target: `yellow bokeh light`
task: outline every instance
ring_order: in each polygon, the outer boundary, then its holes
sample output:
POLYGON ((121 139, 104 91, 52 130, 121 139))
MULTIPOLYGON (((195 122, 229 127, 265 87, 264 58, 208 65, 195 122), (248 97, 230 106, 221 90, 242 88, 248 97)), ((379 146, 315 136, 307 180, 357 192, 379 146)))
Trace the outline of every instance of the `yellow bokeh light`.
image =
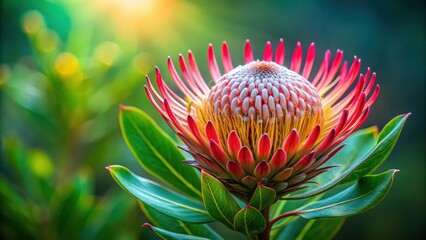
POLYGON ((69 76, 77 72, 80 66, 79 62, 76 56, 71 53, 65 52, 66 53, 61 53, 57 58, 55 62, 55 68, 58 73, 63 76, 69 76))
POLYGON ((45 26, 44 18, 43 17, 38 11, 33 10, 25 13, 22 18, 22 26, 24 31, 28 34, 34 34, 45 26))
POLYGON ((46 153, 42 151, 37 149, 34 149, 29 152, 29 165, 33 173, 37 176, 43 178, 47 178, 51 176, 53 172, 53 166, 51 160, 47 154, 46 153))
POLYGON ((117 43, 109 41, 107 41, 98 45, 95 50, 95 56, 98 61, 108 66, 112 66, 117 60, 121 52, 121 48, 120 47, 117 43))
POLYGON ((10 70, 8 66, 4 65, 0 65, 0 88, 4 85, 9 78, 10 76, 10 70))
POLYGON ((56 33, 51 30, 47 29, 44 29, 37 32, 35 39, 36 46, 39 51, 44 52, 50 52, 58 48, 59 42, 59 38, 56 33))
POLYGON ((149 38, 152 32, 164 32, 168 31, 167 29, 174 21, 179 12, 180 1, 176 0, 98 0, 93 2, 93 6, 96 11, 101 11, 108 17, 106 20, 107 24, 112 24, 121 36, 132 36, 136 35, 142 38, 149 38))
POLYGON ((136 70, 139 74, 144 75, 148 74, 152 69, 153 61, 154 63, 153 58, 151 54, 144 52, 142 52, 135 56, 133 60, 133 65, 136 70))
POLYGON ((64 52, 59 55, 56 59, 55 64, 55 70, 69 87, 74 88, 80 86, 84 78, 80 63, 77 57, 71 53, 67 52, 64 52))

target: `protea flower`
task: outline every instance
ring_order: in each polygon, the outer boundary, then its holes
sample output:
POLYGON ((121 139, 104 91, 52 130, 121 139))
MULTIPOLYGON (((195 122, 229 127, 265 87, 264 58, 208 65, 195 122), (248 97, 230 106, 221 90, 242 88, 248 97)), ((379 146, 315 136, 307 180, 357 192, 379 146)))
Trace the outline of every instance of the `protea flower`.
POLYGON ((284 42, 281 38, 274 55, 271 43, 267 41, 262 60, 255 60, 249 40, 246 41, 244 52, 244 64, 234 68, 227 43, 223 43, 221 52, 223 69, 223 75, 219 67, 211 44, 208 48, 208 65, 213 83, 211 87, 206 83, 212 81, 202 78, 192 51, 188 51, 188 62, 179 54, 179 64, 183 78, 178 73, 170 57, 168 61, 168 68, 173 79, 182 94, 176 93, 164 81, 157 67, 156 72, 156 80, 159 91, 156 91, 148 77, 146 91, 151 102, 171 127, 185 144, 185 149, 195 158, 186 162, 212 175, 222 182, 229 190, 247 202, 252 195, 258 182, 275 190, 278 198, 284 195, 308 186, 314 177, 326 171, 329 167, 322 166, 342 148, 341 143, 366 120, 371 106, 379 94, 379 86, 375 84, 376 75, 368 68, 365 75, 359 75, 361 60, 355 57, 351 65, 343 60, 343 51, 338 50, 332 59, 330 51, 326 51, 317 73, 311 74, 315 58, 315 47, 313 43, 309 46, 303 66, 302 45, 298 42, 289 65, 285 64, 284 42))

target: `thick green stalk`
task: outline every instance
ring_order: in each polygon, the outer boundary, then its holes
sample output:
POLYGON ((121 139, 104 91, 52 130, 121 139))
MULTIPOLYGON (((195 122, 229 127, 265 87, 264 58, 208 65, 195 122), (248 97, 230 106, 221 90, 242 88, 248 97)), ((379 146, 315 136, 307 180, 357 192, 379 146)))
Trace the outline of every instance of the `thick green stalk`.
POLYGON ((267 225, 264 231, 259 234, 258 235, 258 239, 261 240, 268 240, 270 239, 270 235, 271 227, 269 219, 270 211, 270 207, 268 207, 264 209, 263 208, 262 213, 266 221, 267 225))

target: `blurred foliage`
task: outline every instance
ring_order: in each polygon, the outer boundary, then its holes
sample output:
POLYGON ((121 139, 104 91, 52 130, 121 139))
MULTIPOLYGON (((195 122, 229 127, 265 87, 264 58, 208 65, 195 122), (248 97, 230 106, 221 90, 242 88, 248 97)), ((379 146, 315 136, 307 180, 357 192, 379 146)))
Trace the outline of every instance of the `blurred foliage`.
POLYGON ((93 42, 90 46, 81 45, 78 31, 69 33, 64 39, 54 30, 49 28, 47 19, 37 10, 30 10, 23 14, 20 23, 23 31, 28 37, 31 54, 12 64, 2 66, 2 91, 4 102, 5 115, 2 121, 7 124, 2 137, 3 153, 1 184, 1 196, 3 204, 1 211, 2 224, 1 229, 2 235, 8 239, 24 238, 35 239, 99 239, 112 238, 135 239, 139 234, 138 228, 129 223, 138 221, 133 213, 137 203, 100 183, 94 184, 105 165, 104 159, 120 150, 113 148, 117 141, 117 126, 116 121, 117 105, 129 96, 141 81, 151 63, 138 52, 128 51, 115 42, 103 39, 100 35, 105 34, 104 38, 108 40, 108 34, 94 31, 86 33, 102 40, 93 42), (133 60, 137 66, 128 64, 133 60))
POLYGON ((402 170, 389 196, 377 209, 348 220, 336 239, 418 239, 424 236, 426 189, 425 145, 426 119, 424 88, 426 89, 426 22, 424 1, 408 0, 338 1, 334 0, 268 1, 237 1, 177 0, 92 0, 27 0, 23 1, 3 0, 1 4, 0 69, 0 133, 1 139, 0 186, 1 200, 0 233, 2 238, 70 238, 135 239, 139 234, 148 239, 147 231, 139 229, 144 217, 137 215, 135 202, 115 186, 103 167, 114 162, 129 166, 136 162, 125 147, 118 130, 117 105, 121 102, 140 107, 165 127, 164 122, 146 101, 142 88, 145 74, 150 74, 155 64, 164 70, 168 54, 175 60, 178 53, 192 49, 205 76, 209 73, 202 59, 206 59, 206 46, 211 42, 217 46, 225 39, 230 46, 235 63, 242 64, 243 42, 250 37, 257 57, 268 39, 275 45, 280 37, 284 38, 290 49, 300 40, 305 47, 313 40, 316 44, 318 57, 328 48, 345 50, 345 58, 350 60, 354 52, 363 59, 362 72, 369 66, 378 73, 378 82, 381 86, 381 95, 373 108, 366 126, 379 123, 380 128, 393 115, 411 111, 413 115, 395 150, 383 168, 396 167, 402 170))

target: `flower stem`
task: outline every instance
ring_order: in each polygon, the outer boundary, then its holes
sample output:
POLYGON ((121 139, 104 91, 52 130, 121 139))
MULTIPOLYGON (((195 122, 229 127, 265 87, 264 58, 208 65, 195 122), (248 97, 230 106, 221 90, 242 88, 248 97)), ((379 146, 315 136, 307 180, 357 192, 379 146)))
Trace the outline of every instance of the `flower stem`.
POLYGON ((267 207, 261 211, 265 219, 267 224, 265 230, 259 234, 258 235, 258 239, 261 240, 268 240, 270 239, 270 235, 271 227, 269 220, 270 207, 267 207))
POLYGON ((270 207, 268 207, 261 211, 267 223, 267 225, 264 231, 257 235, 258 239, 259 240, 269 240, 272 227, 275 223, 284 218, 287 217, 299 214, 301 212, 297 211, 293 211, 282 214, 271 221, 269 220, 270 218, 269 217, 270 207))
POLYGON ((280 220, 286 217, 287 217, 300 214, 302 212, 298 211, 290 211, 292 212, 287 212, 280 215, 271 221, 269 223, 270 227, 280 220))

